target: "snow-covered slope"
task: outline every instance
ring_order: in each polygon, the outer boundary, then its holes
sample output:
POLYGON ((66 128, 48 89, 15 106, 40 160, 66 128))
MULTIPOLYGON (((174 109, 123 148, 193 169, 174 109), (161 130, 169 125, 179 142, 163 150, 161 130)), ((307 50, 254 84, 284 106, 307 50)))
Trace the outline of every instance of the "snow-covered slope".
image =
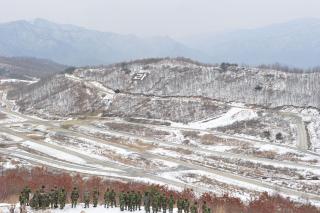
MULTIPOLYGON (((18 99, 18 104, 31 109, 32 105, 43 101, 60 105, 69 104, 63 101, 65 97, 60 97, 62 93, 66 93, 75 85, 81 85, 82 89, 73 92, 77 93, 84 92, 88 92, 88 88, 98 90, 104 93, 103 89, 99 89, 96 84, 115 91, 118 95, 114 96, 113 106, 118 106, 118 103, 129 102, 139 104, 150 102, 173 101, 175 97, 179 98, 179 102, 189 101, 192 103, 197 98, 207 99, 208 101, 217 100, 224 102, 236 102, 267 107, 280 107, 285 106, 308 107, 320 108, 320 73, 292 73, 272 70, 230 66, 226 69, 222 69, 218 66, 211 66, 199 64, 191 61, 179 59, 152 59, 136 61, 131 63, 123 63, 105 67, 87 68, 79 68, 73 72, 74 79, 70 79, 70 75, 58 75, 49 80, 43 81, 15 93, 11 93, 11 97, 18 99), (88 85, 85 81, 96 82, 88 85), (60 94, 58 99, 53 98, 60 94), (76 80, 81 78, 83 82, 76 80)), ((90 101, 89 105, 93 105, 98 103, 90 101)), ((100 108, 107 111, 110 108, 100 108)), ((202 99, 201 104, 206 104, 202 99)), ((126 108, 125 111, 130 110, 126 108)))
MULTIPOLYGON (((217 65, 205 65, 186 59, 148 59, 106 66, 86 68, 79 68, 70 73, 60 74, 8 93, 10 98, 16 100, 17 106, 21 112, 37 115, 51 119, 82 115, 99 115, 128 118, 130 117, 165 120, 178 123, 178 127, 191 127, 195 129, 211 129, 216 128, 220 131, 227 132, 231 130, 238 134, 245 134, 275 140, 278 133, 285 133, 280 137, 285 137, 291 144, 298 140, 297 137, 306 138, 305 125, 309 133, 311 147, 315 149, 319 146, 317 141, 319 137, 317 125, 318 119, 301 120, 304 118, 318 113, 320 106, 320 73, 293 73, 274 70, 231 66, 223 69, 217 65), (297 110, 282 114, 281 110, 289 107, 297 110), (312 112, 307 109, 303 116, 300 109, 313 108, 312 112), (299 135, 293 134, 295 128, 299 129, 299 135), (308 122, 306 126, 303 122, 308 122)), ((307 147, 304 142, 301 146, 307 147)))

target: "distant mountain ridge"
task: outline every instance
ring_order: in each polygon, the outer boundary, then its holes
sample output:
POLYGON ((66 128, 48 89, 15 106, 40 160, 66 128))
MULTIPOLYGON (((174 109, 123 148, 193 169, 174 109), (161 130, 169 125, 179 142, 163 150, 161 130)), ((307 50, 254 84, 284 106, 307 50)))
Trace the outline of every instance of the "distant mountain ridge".
POLYGON ((183 57, 192 58, 199 61, 207 63, 214 63, 229 62, 242 64, 243 63, 252 65, 280 63, 294 67, 308 68, 320 65, 320 19, 301 19, 285 23, 254 29, 242 30, 205 36, 198 36, 191 39, 179 42, 169 37, 161 37, 141 38, 134 35, 124 35, 108 32, 101 32, 71 25, 58 24, 42 19, 36 19, 33 21, 18 21, 0 24, 0 55, 9 56, 22 56, 42 58, 47 58, 62 64, 77 66, 108 64, 142 58, 161 57, 183 57))
POLYGON ((26 57, 0 57, 0 78, 10 78, 26 80, 34 78, 41 78, 56 74, 65 70, 67 66, 59 64, 49 60, 26 57))
POLYGON ((227 61, 229 62, 244 63, 252 65, 265 64, 272 64, 277 62, 294 67, 308 68, 318 66, 320 65, 320 19, 308 18, 290 21, 286 23, 276 24, 260 28, 244 30, 239 30, 231 32, 212 35, 200 38, 195 37, 186 42, 189 46, 198 48, 205 52, 212 61, 219 62, 227 61))
POLYGON ((43 58, 47 58, 63 64, 74 65, 89 65, 106 64, 139 58, 169 56, 178 56, 183 55, 194 58, 198 57, 197 51, 187 47, 180 43, 168 37, 155 37, 143 39, 133 35, 123 35, 112 33, 95 31, 71 25, 64 25, 58 24, 41 19, 36 19, 30 22, 26 21, 19 21, 0 24, 0 55, 11 56, 25 56, 43 58))

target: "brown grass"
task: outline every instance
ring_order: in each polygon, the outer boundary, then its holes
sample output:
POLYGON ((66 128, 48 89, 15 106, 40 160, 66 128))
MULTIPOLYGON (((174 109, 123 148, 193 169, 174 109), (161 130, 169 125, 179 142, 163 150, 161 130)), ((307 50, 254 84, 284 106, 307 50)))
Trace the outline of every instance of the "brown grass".
POLYGON ((106 122, 104 125, 111 129, 111 130, 123 132, 126 132, 139 135, 142 136, 151 137, 162 138, 168 135, 170 135, 171 134, 165 131, 159 130, 158 130, 151 128, 141 126, 133 124, 117 123, 106 122))
POLYGON ((28 134, 27 137, 33 140, 41 140, 45 139, 45 137, 41 135, 33 134, 28 134))
POLYGON ((196 131, 181 131, 182 135, 186 138, 194 139, 198 139, 199 137, 200 132, 196 131))
POLYGON ((166 147, 167 150, 169 150, 177 152, 180 154, 186 155, 190 155, 194 153, 193 152, 187 149, 179 148, 170 147, 166 147))
POLYGON ((7 115, 3 113, 0 112, 0 121, 2 119, 6 119, 7 117, 7 115))
POLYGON ((73 127, 74 124, 66 123, 64 123, 60 125, 62 127, 60 128, 68 129, 72 127, 73 127))

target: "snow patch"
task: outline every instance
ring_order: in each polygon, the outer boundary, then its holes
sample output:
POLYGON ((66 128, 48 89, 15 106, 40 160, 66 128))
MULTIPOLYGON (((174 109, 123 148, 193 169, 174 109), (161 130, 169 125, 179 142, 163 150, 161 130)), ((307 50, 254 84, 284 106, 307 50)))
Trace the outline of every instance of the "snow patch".
POLYGON ((259 116, 257 114, 254 110, 250 109, 246 109, 238 107, 232 107, 228 112, 219 117, 212 118, 200 121, 189 123, 190 124, 172 123, 172 127, 189 128, 203 130, 213 128, 230 125, 236 122, 247 120, 250 120, 255 118, 259 116))
POLYGON ((87 162, 81 158, 78 157, 67 153, 68 152, 63 152, 59 150, 51 148, 47 146, 43 145, 34 142, 28 141, 26 141, 22 143, 22 146, 33 149, 48 155, 56 158, 70 162, 81 164, 85 164, 87 162))
MULTIPOLYGON (((48 209, 48 211, 39 211, 42 212, 59 213, 63 212, 64 213, 79 213, 83 211, 83 212, 88 213, 130 213, 130 211, 120 211, 120 209, 119 207, 115 208, 104 208, 104 206, 103 205, 99 205, 95 208, 93 208, 92 204, 90 204, 90 208, 84 208, 84 203, 79 203, 76 208, 71 208, 71 204, 67 204, 63 210, 57 209, 48 209)), ((0 212, 3 213, 7 213, 11 212, 9 210, 12 204, 0 203, 0 212)), ((38 212, 40 212, 34 210, 29 207, 27 207, 27 212, 31 213, 38 212)), ((17 213, 20 212, 19 209, 19 204, 16 204, 15 207, 15 211, 13 212, 17 213)), ((136 212, 144 213, 145 211, 142 205, 141 210, 136 212)), ((175 208, 173 212, 175 213, 178 211, 175 208)))

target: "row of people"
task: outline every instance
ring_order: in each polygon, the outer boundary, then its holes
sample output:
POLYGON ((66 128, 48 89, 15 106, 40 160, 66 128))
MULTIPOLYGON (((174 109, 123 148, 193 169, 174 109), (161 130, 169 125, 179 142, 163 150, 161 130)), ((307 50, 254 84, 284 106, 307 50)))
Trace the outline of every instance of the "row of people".
POLYGON ((20 206, 29 206, 35 209, 45 209, 50 207, 51 208, 56 208, 60 207, 62 210, 65 206, 67 198, 67 193, 65 189, 63 188, 59 188, 56 186, 48 192, 45 191, 45 186, 42 186, 40 189, 35 191, 31 199, 30 198, 31 191, 29 187, 25 187, 21 193, 20 194, 19 198, 20 206))
MULTIPOLYGON (((164 194, 154 189, 143 193, 134 191, 123 191, 118 194, 119 207, 121 211, 141 211, 141 205, 143 205, 146 213, 157 213, 167 213, 167 210, 172 213, 175 205, 178 209, 178 213, 198 213, 198 205, 196 201, 190 205, 190 200, 180 197, 176 200, 171 193, 169 197, 164 194)), ((58 208, 63 209, 65 206, 67 198, 67 191, 63 188, 59 188, 55 186, 50 192, 45 192, 45 186, 42 186, 40 190, 36 190, 31 199, 29 200, 31 191, 29 187, 25 187, 21 193, 19 198, 21 206, 24 205, 29 205, 35 209, 58 208)), ((86 191, 83 194, 84 208, 89 208, 92 199, 93 207, 97 207, 99 202, 100 194, 99 189, 95 188, 92 192, 86 191)), ((116 196, 116 191, 107 189, 103 194, 104 206, 106 208, 112 207, 117 207, 116 196)), ((76 208, 80 195, 78 190, 75 186, 70 195, 72 208, 76 208)), ((210 213, 211 211, 204 202, 202 206, 202 213, 210 213)))

